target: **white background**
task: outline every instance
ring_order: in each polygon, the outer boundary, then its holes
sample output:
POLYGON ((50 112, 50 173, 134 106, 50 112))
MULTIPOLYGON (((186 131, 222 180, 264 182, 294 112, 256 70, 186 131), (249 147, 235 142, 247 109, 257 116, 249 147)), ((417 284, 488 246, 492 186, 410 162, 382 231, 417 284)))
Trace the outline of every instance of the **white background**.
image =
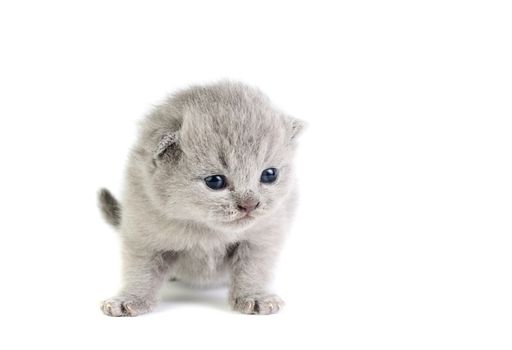
POLYGON ((1 1, 0 6, 0 190, 1 348, 99 349, 103 348, 250 349, 289 349, 301 346, 318 349, 508 349, 512 347, 512 223, 512 104, 512 12, 505 1, 359 1, 254 1, 160 1, 1 1), (281 314, 266 317, 237 315, 228 310, 225 290, 196 291, 176 286, 164 290, 164 299, 154 313, 136 318, 109 318, 100 313, 99 302, 115 293, 119 285, 119 243, 116 233, 103 222, 96 207, 96 191, 101 185, 120 193, 126 156, 134 140, 137 122, 157 103, 177 88, 224 78, 240 80, 260 87, 285 111, 309 122, 297 158, 302 196, 298 215, 279 266, 274 289, 288 302, 281 314))

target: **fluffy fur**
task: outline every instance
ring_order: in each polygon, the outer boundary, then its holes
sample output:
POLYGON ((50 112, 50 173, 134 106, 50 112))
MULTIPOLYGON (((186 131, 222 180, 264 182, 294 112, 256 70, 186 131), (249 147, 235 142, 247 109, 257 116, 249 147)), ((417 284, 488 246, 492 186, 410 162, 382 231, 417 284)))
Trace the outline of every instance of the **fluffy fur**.
POLYGON ((284 304, 281 299, 267 291, 273 268, 294 209, 295 197, 295 182, 292 161, 302 123, 274 108, 267 97, 258 90, 239 83, 223 82, 217 84, 193 87, 177 93, 155 109, 142 123, 138 140, 130 156, 122 205, 106 190, 100 191, 100 206, 107 221, 120 230, 122 239, 123 265, 123 287, 118 295, 101 303, 103 312, 111 316, 134 316, 148 312, 154 307, 160 287, 165 280, 176 279, 202 286, 229 283, 229 302, 235 310, 249 314, 268 314, 277 312, 284 304), (225 175, 227 180, 227 187, 221 190, 212 190, 205 185, 204 179, 211 175, 225 175), (260 183, 260 176, 263 170, 271 167, 279 170, 277 181, 270 184, 260 183), (247 217, 238 205, 247 201, 260 204, 247 217))

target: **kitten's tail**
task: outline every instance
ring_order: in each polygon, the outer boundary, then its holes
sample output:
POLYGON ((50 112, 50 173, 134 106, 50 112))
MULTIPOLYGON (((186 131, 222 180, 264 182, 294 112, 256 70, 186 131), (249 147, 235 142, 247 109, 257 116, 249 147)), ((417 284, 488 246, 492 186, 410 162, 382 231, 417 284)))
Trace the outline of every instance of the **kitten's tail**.
POLYGON ((103 216, 107 222, 116 228, 118 228, 120 224, 121 218, 121 205, 113 195, 106 189, 102 188, 98 193, 98 203, 103 216))

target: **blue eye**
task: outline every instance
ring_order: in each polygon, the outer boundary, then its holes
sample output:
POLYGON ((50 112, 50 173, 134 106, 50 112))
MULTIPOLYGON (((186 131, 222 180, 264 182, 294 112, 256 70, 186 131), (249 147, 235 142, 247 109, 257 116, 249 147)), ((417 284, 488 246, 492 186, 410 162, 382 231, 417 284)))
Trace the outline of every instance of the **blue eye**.
POLYGON ((222 175, 213 175, 205 178, 204 180, 207 186, 212 189, 217 190, 218 190, 222 189, 226 187, 226 178, 222 175))
POLYGON ((270 168, 266 169, 262 172, 260 180, 263 183, 271 183, 275 181, 277 179, 278 171, 276 168, 270 168))

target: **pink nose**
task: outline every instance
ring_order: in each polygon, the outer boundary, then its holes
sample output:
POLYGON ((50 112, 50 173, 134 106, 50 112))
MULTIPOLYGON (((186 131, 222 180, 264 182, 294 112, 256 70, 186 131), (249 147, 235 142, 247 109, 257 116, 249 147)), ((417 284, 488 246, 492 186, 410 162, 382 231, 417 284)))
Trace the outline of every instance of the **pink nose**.
POLYGON ((244 211, 248 213, 249 213, 257 208, 260 204, 260 202, 256 200, 252 199, 248 199, 239 201, 237 206, 240 211, 244 211))

